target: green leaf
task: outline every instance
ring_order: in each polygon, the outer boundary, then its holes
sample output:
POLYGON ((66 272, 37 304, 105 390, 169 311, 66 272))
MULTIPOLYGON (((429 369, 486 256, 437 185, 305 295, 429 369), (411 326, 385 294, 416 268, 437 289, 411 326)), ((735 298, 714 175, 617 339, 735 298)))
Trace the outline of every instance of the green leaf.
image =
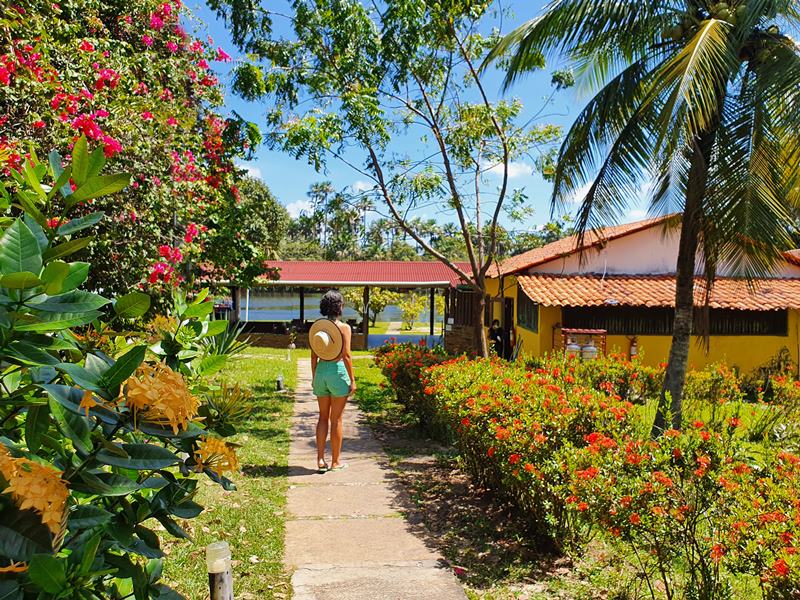
POLYGON ((213 302, 202 302, 188 306, 181 316, 182 318, 186 319, 198 317, 203 317, 209 315, 213 310, 213 302))
POLYGON ((121 190, 128 186, 130 179, 130 174, 118 174, 97 176, 89 178, 81 185, 66 199, 67 207, 70 208, 79 202, 108 195, 121 190))
POLYGON ((22 219, 17 219, 3 234, 0 240, 0 273, 5 274, 20 272, 26 272, 39 273, 42 266, 42 256, 37 239, 22 219))
POLYGON ((101 391, 100 382, 100 377, 78 365, 73 363, 59 363, 56 368, 61 371, 69 375, 76 384, 82 388, 97 392, 101 391))
POLYGON ((43 281, 32 272, 17 272, 1 276, 0 279, 0 286, 9 289, 29 289, 37 287, 43 284, 43 281))
POLYGON ((47 352, 39 346, 22 340, 16 340, 8 346, 9 355, 19 360, 25 364, 37 366, 42 365, 48 365, 53 366, 60 363, 58 358, 47 352))
POLYGON ((135 372, 144 359, 147 348, 146 346, 135 346, 135 347, 119 357, 117 361, 107 370, 99 380, 99 384, 103 387, 109 390, 113 394, 116 388, 135 372))
POLYGON ((2 580, 0 583, 0 600, 23 600, 23 593, 16 580, 2 580))
POLYGON ((205 333, 202 334, 201 337, 212 337, 224 333, 227 329, 229 325, 229 322, 225 320, 218 320, 216 321, 211 321, 207 323, 207 327, 205 333))
POLYGON ((29 563, 28 576, 32 582, 44 591, 50 594, 58 594, 64 591, 67 585, 66 572, 64 562, 51 555, 43 554, 36 554, 31 559, 29 563))
POLYGON ((72 152, 72 165, 73 179, 78 187, 86 181, 89 163, 88 154, 87 138, 83 135, 75 142, 72 152))
POLYGON ((165 468, 176 464, 179 460, 171 451, 163 447, 150 444, 122 444, 122 448, 129 457, 124 458, 102 449, 97 455, 97 459, 105 464, 118 467, 137 470, 149 470, 165 468))
POLYGON ((70 266, 66 263, 62 261, 54 261, 47 264, 42 272, 40 278, 44 283, 44 289, 45 293, 51 296, 61 293, 64 281, 70 272, 70 266))
POLYGON ((31 452, 36 453, 41 445, 42 438, 49 428, 50 421, 49 418, 49 410, 47 405, 32 406, 28 408, 25 423, 25 438, 28 448, 31 452))
POLYGON ((95 559, 102 537, 99 533, 90 539, 89 541, 82 545, 80 550, 82 555, 78 573, 84 574, 88 574, 91 570, 92 565, 95 559))
POLYGON ((21 510, 13 505, 6 505, 2 511, 2 519, 0 519, 0 555, 15 561, 28 561, 34 554, 52 552, 52 536, 48 527, 42 524, 41 517, 32 510, 21 510))
POLYGON ((94 177, 99 174, 106 162, 103 146, 98 146, 91 154, 89 158, 89 166, 87 174, 87 177, 94 177))
POLYGON ((63 236, 70 235, 82 230, 93 226, 100 222, 104 218, 104 214, 101 210, 71 220, 59 227, 56 234, 63 236))
POLYGON ((114 306, 114 310, 119 317, 126 318, 137 318, 143 316, 150 307, 151 299, 149 295, 141 292, 132 292, 117 298, 114 306))
POLYGON ((23 218, 25 223, 31 231, 38 242, 40 251, 44 251, 50 243, 42 227, 31 214, 26 213, 23 218))
POLYGON ((73 314, 67 313, 56 313, 44 312, 37 314, 38 322, 19 324, 14 327, 18 331, 47 332, 60 330, 88 324, 104 314, 100 311, 89 312, 73 314))
POLYGON ((85 471, 80 473, 82 483, 73 483, 71 487, 76 490, 104 496, 125 496, 134 492, 140 488, 136 482, 123 476, 111 473, 100 473, 97 476, 85 471))
POLYGON ((54 418, 61 433, 71 440, 76 450, 85 455, 91 453, 92 445, 88 423, 86 419, 68 410, 57 401, 52 398, 49 401, 50 411, 54 418))
POLYGON ((77 288, 85 282, 88 277, 90 263, 84 262, 74 262, 69 264, 69 273, 63 282, 61 293, 77 288))
POLYGON ((23 174, 29 186, 36 194, 42 198, 46 198, 46 194, 40 183, 40 181, 34 169, 26 159, 23 164, 23 174))
POLYGON ((212 355, 201 360, 195 368, 195 370, 199 376, 208 376, 221 370, 226 364, 228 357, 227 355, 212 355))
POLYGON ((38 311, 58 313, 70 313, 77 314, 96 310, 111 301, 91 292, 75 290, 67 293, 49 297, 41 302, 27 304, 29 307, 38 311))
POLYGON ((93 238, 88 237, 86 238, 79 238, 68 241, 48 249, 43 253, 42 257, 47 261, 69 255, 88 246, 92 239, 93 238))
POLYGON ((69 514, 68 527, 71 531, 82 529, 89 529, 110 522, 114 515, 111 513, 97 506, 88 504, 76 506, 69 514))

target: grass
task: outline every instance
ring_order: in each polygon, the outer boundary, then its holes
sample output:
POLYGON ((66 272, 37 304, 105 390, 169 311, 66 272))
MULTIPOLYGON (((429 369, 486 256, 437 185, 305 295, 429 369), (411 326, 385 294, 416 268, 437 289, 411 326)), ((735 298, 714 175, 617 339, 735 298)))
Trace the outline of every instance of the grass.
POLYGON ((293 401, 291 392, 276 393, 276 377, 281 374, 288 389, 294 389, 296 382, 296 355, 288 362, 284 352, 269 349, 251 348, 226 369, 221 376, 227 381, 248 386, 253 392, 253 412, 231 440, 242 445, 238 452, 243 471, 233 478, 238 491, 227 492, 208 480, 201 480, 197 501, 207 509, 196 519, 182 522, 183 526, 193 537, 192 541, 169 538, 163 546, 168 558, 165 562, 165 581, 188 598, 195 600, 208 597, 208 587, 205 563, 205 547, 213 541, 227 540, 231 546, 234 562, 234 589, 236 598, 243 600, 274 598, 287 598, 291 595, 289 577, 283 568, 284 515, 287 480, 288 431, 293 401))

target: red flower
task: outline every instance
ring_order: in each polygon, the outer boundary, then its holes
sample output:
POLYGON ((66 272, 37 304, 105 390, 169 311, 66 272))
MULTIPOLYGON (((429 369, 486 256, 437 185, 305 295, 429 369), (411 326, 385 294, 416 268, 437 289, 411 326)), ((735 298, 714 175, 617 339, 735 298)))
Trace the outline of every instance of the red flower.
POLYGON ((521 454, 516 453, 509 455, 509 463, 513 465, 517 464, 521 458, 521 454))
POLYGON ((79 48, 81 51, 88 52, 92 52, 96 49, 95 48, 92 43, 91 44, 88 40, 84 40, 79 44, 79 48))
POLYGON ((577 505, 577 510, 582 512, 586 511, 589 507, 588 503, 584 502, 579 502, 577 505))
POLYGON ((229 62, 232 60, 230 55, 229 55, 220 47, 218 47, 217 50, 216 60, 218 61, 225 62, 229 62))
POLYGON ((641 523, 641 519, 639 514, 637 513, 632 513, 629 518, 630 523, 634 525, 637 525, 641 523))
POLYGON ((35 128, 39 129, 44 128, 46 127, 46 123, 42 120, 37 120, 32 123, 32 127, 35 128))
POLYGON ((784 559, 777 559, 773 564, 772 569, 775 574, 779 577, 785 577, 789 575, 790 571, 789 566, 784 559))
POLYGON ((712 548, 710 555, 714 562, 719 562, 725 554, 725 548, 719 544, 715 544, 712 548))

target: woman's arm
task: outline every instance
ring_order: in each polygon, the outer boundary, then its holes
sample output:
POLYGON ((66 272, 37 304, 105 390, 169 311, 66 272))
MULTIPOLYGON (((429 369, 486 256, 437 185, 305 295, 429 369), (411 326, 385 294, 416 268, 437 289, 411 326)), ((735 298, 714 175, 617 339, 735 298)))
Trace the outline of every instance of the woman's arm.
POLYGON ((342 358, 351 381, 350 388, 351 395, 356 389, 356 384, 352 366, 352 358, 351 345, 352 331, 349 325, 345 325, 342 329, 343 333, 344 343, 342 358))
POLYGON ((316 367, 317 366, 318 358, 313 349, 311 349, 311 362, 312 380, 314 379, 316 367))

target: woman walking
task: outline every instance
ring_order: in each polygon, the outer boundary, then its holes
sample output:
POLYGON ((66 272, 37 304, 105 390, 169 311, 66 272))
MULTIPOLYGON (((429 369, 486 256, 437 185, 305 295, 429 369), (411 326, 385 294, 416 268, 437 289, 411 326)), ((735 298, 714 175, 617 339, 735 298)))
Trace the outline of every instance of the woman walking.
POLYGON ((354 393, 356 386, 352 368, 351 342, 352 332, 348 325, 340 321, 343 312, 344 302, 342 295, 337 291, 330 290, 324 295, 320 303, 320 312, 324 316, 312 325, 309 334, 309 343, 311 350, 312 387, 319 404, 319 417, 316 429, 317 459, 317 467, 320 474, 330 470, 339 470, 345 468, 346 464, 340 462, 340 456, 343 436, 342 431, 342 416, 348 397, 354 393), (329 467, 325 459, 325 447, 329 431, 331 442, 331 463, 329 467))

